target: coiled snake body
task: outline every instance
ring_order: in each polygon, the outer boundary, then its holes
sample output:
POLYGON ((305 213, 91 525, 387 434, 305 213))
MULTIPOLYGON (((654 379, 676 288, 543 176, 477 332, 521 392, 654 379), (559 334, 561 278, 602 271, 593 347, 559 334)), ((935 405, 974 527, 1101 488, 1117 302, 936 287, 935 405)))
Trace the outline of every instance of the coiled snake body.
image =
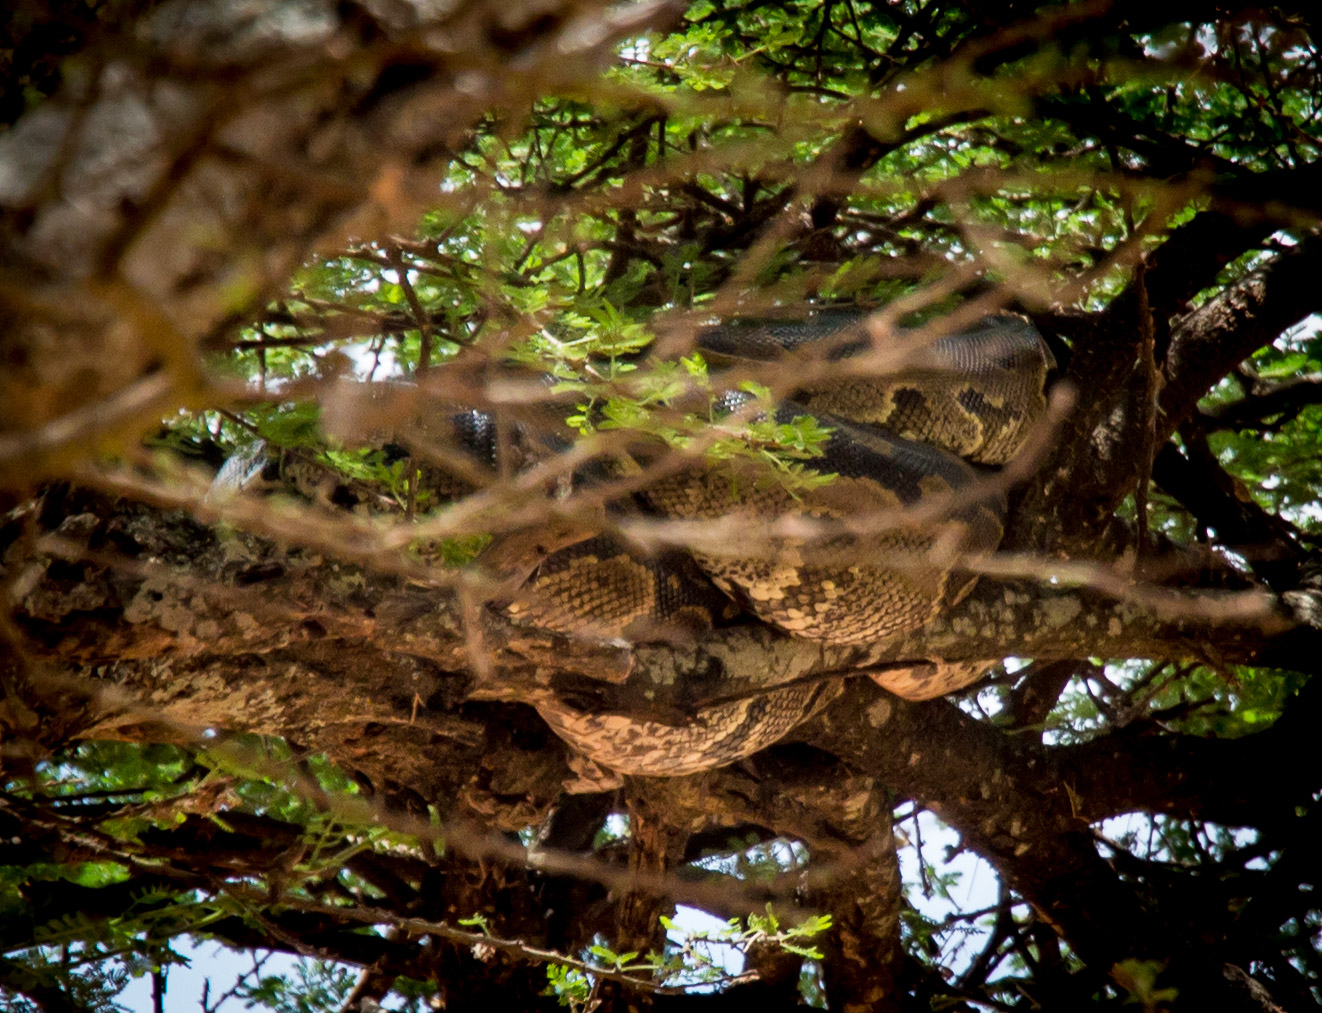
MULTIPOLYGON (((1044 381, 1052 360, 1038 332, 1023 319, 1003 315, 913 350, 899 370, 885 376, 852 376, 804 389, 777 410, 778 420, 809 413, 833 431, 815 468, 839 476, 823 486, 792 494, 781 485, 759 485, 755 473, 734 475, 744 494, 732 503, 730 470, 692 468, 650 486, 644 497, 655 511, 674 518, 716 521, 748 533, 785 529, 752 549, 737 538, 725 552, 694 552, 696 561, 718 586, 760 619, 792 635, 838 645, 864 644, 913 630, 967 595, 976 578, 958 568, 961 558, 994 550, 1001 537, 1005 505, 1000 495, 983 492, 978 468, 1004 464, 1016 455, 1045 408, 1044 381)), ((703 706, 675 722, 580 707, 552 691, 533 702, 556 733, 601 765, 622 773, 665 776, 683 775, 732 762, 772 744, 841 693, 836 680, 765 687, 754 693, 746 686, 692 686, 693 696, 730 700, 703 706)), ((717 357, 772 358, 827 339, 834 357, 851 356, 868 347, 862 313, 825 311, 805 320, 731 322, 701 334, 700 347, 717 357)), ((598 539, 589 553, 548 560, 527 584, 532 599, 561 598, 569 587, 603 587, 621 611, 655 608, 666 592, 652 589, 657 579, 623 549, 598 539), (605 583, 598 575, 611 565, 633 576, 605 583)), ((977 679, 985 666, 950 666, 937 680, 889 681, 886 687, 916 699, 951 691, 977 679)), ((552 610, 540 612, 545 624, 572 632, 580 621, 572 610, 549 620, 552 610)))
MULTIPOLYGON (((737 459, 718 470, 692 466, 648 485, 642 496, 649 510, 666 517, 721 525, 732 534, 718 549, 706 544, 689 556, 640 557, 608 537, 574 535, 560 548, 517 572, 526 579, 516 601, 505 603, 505 612, 519 622, 573 636, 647 639, 654 628, 707 628, 733 602, 783 633, 832 645, 864 645, 914 630, 966 595, 976 579, 959 565, 965 557, 993 551, 1001 538, 1005 502, 982 481, 983 473, 1014 458, 1046 406, 1042 387, 1052 359, 1036 329, 1022 318, 1001 315, 938 341, 900 349, 901 366, 882 375, 844 369, 842 376, 802 388, 775 410, 778 422, 809 414, 832 431, 813 467, 836 476, 831 482, 792 493, 737 459)), ((591 760, 615 772, 659 776, 687 774, 733 762, 772 744, 841 693, 840 679, 815 680, 794 672, 737 678, 723 670, 685 676, 660 708, 605 704, 553 684, 521 697, 534 705, 553 730, 591 760)), ((718 361, 767 359, 802 354, 830 361, 870 351, 866 314, 859 311, 822 310, 796 321, 726 321, 699 334, 701 350, 718 361)), ((889 674, 883 686, 915 700, 949 692, 977 680, 986 665, 925 664, 920 675, 889 674)), ((492 418, 481 412, 465 410, 450 417, 451 439, 475 457, 491 464, 500 444, 492 418)), ((231 487, 235 471, 253 473, 254 460, 231 459, 213 487, 231 487)), ((510 542, 497 543, 482 558, 491 571, 508 575, 497 561, 510 542)), ((440 474, 437 493, 451 480, 440 474)), ((424 438, 432 420, 418 426, 424 438)))

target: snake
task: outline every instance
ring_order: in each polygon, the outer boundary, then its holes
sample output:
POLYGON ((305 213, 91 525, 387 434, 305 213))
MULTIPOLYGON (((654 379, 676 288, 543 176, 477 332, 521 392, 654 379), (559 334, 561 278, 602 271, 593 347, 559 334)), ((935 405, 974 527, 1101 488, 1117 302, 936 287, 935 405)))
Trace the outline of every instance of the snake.
MULTIPOLYGON (((681 564, 701 571, 738 608, 784 634, 841 647, 878 643, 915 630, 964 598, 977 580, 959 560, 994 551, 1001 538, 1007 502, 991 476, 1020 452, 1046 410, 1045 383, 1054 361, 1041 335, 1027 319, 1006 313, 929 342, 903 339, 902 365, 885 373, 853 371, 796 390, 773 410, 778 423, 810 415, 831 432, 812 466, 835 479, 804 491, 762 482, 752 462, 687 468, 649 485, 640 496, 649 510, 672 519, 719 522, 734 530, 790 529, 751 551, 737 541, 722 552, 695 551, 681 564)), ((589 703, 548 690, 531 701, 554 732, 600 767, 632 776, 683 776, 735 762, 775 743, 842 694, 843 679, 748 685, 720 675, 673 688, 673 715, 663 717, 589 703)), ((613 539, 599 536, 549 558, 529 577, 521 619, 572 634, 600 624, 703 614, 712 604, 664 560, 639 556, 613 539)), ((700 331, 696 344, 711 359, 731 363, 783 360, 792 367, 796 354, 842 361, 873 351, 865 310, 826 310, 789 320, 727 320, 700 331)), ((960 689, 981 677, 990 663, 927 663, 877 679, 898 695, 920 700, 960 689)), ((736 393, 725 396, 726 408, 738 408, 747 398, 736 393)))
MULTIPOLYGON (((714 365, 737 368, 769 363, 790 376, 800 364, 808 380, 769 410, 779 424, 810 416, 828 433, 811 468, 834 478, 802 490, 767 481, 753 460, 737 458, 714 468, 697 462, 651 481, 631 501, 633 509, 672 520, 723 524, 725 530, 757 533, 759 538, 646 556, 603 533, 576 533, 554 544, 535 531, 536 558, 525 567, 519 536, 497 542, 476 560, 488 573, 509 574, 508 559, 519 560, 520 592, 498 605, 505 618, 552 634, 632 643, 699 636, 745 612, 778 633, 843 648, 880 643, 913 631, 965 598, 977 579, 960 561, 996 550, 1007 506, 994 472, 1016 457, 1046 412, 1045 383, 1055 361, 1038 330, 1024 317, 1007 314, 985 318, 958 332, 925 341, 923 333, 885 332, 888 344, 873 340, 871 312, 850 307, 820 309, 780 319, 720 319, 698 331, 696 346, 714 365), (885 369, 864 368, 880 352, 885 369)), ((568 691, 554 680, 520 697, 608 782, 615 775, 682 776, 733 763, 772 745, 842 694, 842 678, 803 678, 801 673, 740 679, 723 670, 678 679, 661 701, 654 686, 630 697, 627 686, 568 691)), ((920 700, 954 691, 979 679, 991 663, 953 663, 926 660, 874 679, 899 696, 920 700)), ((465 408, 448 413, 446 439, 480 466, 501 466, 498 429, 489 413, 465 408)), ((729 390, 717 399, 725 411, 747 410, 749 395, 729 390)), ((464 480, 440 474, 434 481, 454 496, 465 492, 464 480)), ((517 433, 525 449, 540 437, 517 433)), ((426 421, 424 435, 435 435, 434 419, 426 421)))

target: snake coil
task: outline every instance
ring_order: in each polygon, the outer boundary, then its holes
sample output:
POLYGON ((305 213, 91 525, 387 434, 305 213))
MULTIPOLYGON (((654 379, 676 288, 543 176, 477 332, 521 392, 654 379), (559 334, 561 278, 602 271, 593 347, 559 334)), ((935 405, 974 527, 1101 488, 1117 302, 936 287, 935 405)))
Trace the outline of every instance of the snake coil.
MULTIPOLYGON (((792 494, 779 484, 759 485, 752 466, 733 465, 741 499, 731 502, 731 471, 693 467, 649 486, 644 498, 657 513, 680 519, 718 521, 751 537, 732 539, 726 551, 692 553, 701 570, 745 609, 782 632, 834 645, 862 645, 914 630, 963 598, 977 579, 957 566, 961 558, 993 551, 1001 539, 1005 502, 981 491, 983 473, 1014 458, 1045 409, 1044 383, 1053 360, 1037 330, 1021 317, 1000 316, 909 351, 901 369, 886 375, 854 375, 803 389, 776 410, 778 422, 809 413, 833 431, 814 467, 838 476, 825 485, 792 494), (750 551, 756 532, 797 527, 811 528, 809 534, 776 536, 750 551)), ((843 685, 838 680, 785 685, 700 687, 706 699, 730 697, 724 702, 702 706, 675 723, 628 713, 586 710, 550 690, 534 704, 556 733, 600 765, 622 773, 662 776, 687 774, 732 762, 777 741, 840 694, 843 685)), ((555 603, 539 613, 546 624, 571 633, 587 627, 603 608, 624 617, 657 609, 667 596, 668 573, 655 574, 622 547, 601 538, 585 553, 550 559, 528 582, 530 600, 555 603), (585 587, 599 604, 584 608, 585 587)), ((824 311, 795 321, 733 321, 701 333, 699 347, 719 359, 772 359, 826 346, 834 359, 867 352, 866 316, 858 311, 824 311)), ((958 689, 979 677, 985 665, 939 666, 937 678, 891 679, 886 687, 905 696, 923 698, 958 689)))
MULTIPOLYGON (((707 628, 734 603, 778 631, 829 645, 866 645, 916 629, 963 598, 976 580, 959 561, 997 548, 1006 503, 981 480, 983 473, 1014 458, 1045 409, 1044 383, 1053 359, 1034 326, 1007 314, 925 344, 902 337, 892 352, 903 364, 882 374, 842 367, 839 377, 803 387, 775 410, 777 422, 811 414, 831 431, 813 468, 837 476, 829 483, 790 493, 782 484, 764 483, 752 462, 736 460, 719 470, 693 466, 650 483, 641 496, 650 510, 666 517, 719 524, 738 535, 685 556, 641 557, 608 537, 576 535, 526 568, 523 589, 505 611, 519 622, 569 635, 646 640, 656 630, 707 628)), ((556 733, 597 764, 622 774, 683 775, 733 762, 772 744, 840 694, 841 680, 803 681, 782 674, 740 679, 718 671, 674 687, 664 719, 626 705, 603 707, 548 686, 529 699, 556 733)), ((843 361, 873 351, 866 313, 856 310, 821 310, 797 320, 729 320, 699 333, 699 348, 716 362, 809 358, 843 361)), ((888 678, 886 688, 915 700, 953 691, 977 679, 985 666, 939 664, 888 678)), ((503 446, 492 417, 466 409, 450 416, 448 439, 482 464, 497 464, 503 446)), ((212 489, 233 492, 261 469, 252 455, 227 462, 212 489)), ((481 560, 494 572, 510 543, 496 543, 481 560)), ((458 492, 453 476, 436 475, 434 493, 458 492)), ((423 438, 435 435, 434 419, 417 426, 423 438)))

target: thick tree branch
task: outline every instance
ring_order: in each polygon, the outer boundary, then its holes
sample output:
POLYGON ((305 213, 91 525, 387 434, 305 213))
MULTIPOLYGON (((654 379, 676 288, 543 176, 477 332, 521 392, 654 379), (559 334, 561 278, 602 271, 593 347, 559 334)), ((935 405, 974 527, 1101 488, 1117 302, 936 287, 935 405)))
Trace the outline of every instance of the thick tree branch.
POLYGON ((315 3, 295 19, 276 5, 258 16, 198 0, 174 0, 144 24, 138 49, 112 59, 86 95, 70 89, 34 108, 0 139, 0 202, 8 227, 0 250, 4 361, 11 364, 0 381, 0 455, 6 482, 18 485, 95 449, 77 432, 55 441, 45 438, 64 416, 123 392, 154 367, 164 368, 171 382, 138 416, 144 423, 196 398, 207 382, 197 355, 209 339, 254 316, 317 244, 356 232, 410 230, 421 211, 435 203, 436 157, 482 113, 521 106, 612 53, 616 38, 656 20, 666 8, 646 5, 604 15, 591 4, 463 4, 424 18, 401 4, 399 23, 375 22, 361 6, 315 3))
POLYGON ((1180 423, 1192 415, 1200 398, 1219 380, 1253 352, 1271 342, 1319 307, 1319 297, 1313 282, 1322 266, 1322 237, 1311 236, 1292 249, 1282 253, 1184 318, 1174 329, 1165 369, 1165 382, 1159 401, 1157 444, 1164 443, 1180 423))
POLYGON ((1283 592, 1298 586, 1301 568, 1309 557, 1297 539, 1297 531, 1288 523, 1269 513, 1252 500, 1237 495, 1234 479, 1225 472, 1200 435, 1186 430, 1186 457, 1171 443, 1165 444, 1155 462, 1153 476, 1160 486, 1179 501, 1204 528, 1215 529, 1218 543, 1241 555, 1268 585, 1283 592))
POLYGON ((1265 429, 1276 430, 1286 423, 1297 418, 1302 410, 1310 406, 1322 403, 1322 380, 1315 376, 1302 376, 1271 384, 1264 384, 1261 390, 1256 389, 1247 396, 1237 401, 1213 406, 1200 413, 1200 420, 1207 429, 1265 429))
MULTIPOLYGON (((1234 817, 1272 821, 1264 811, 1260 771, 1286 765, 1299 726, 1230 743, 1183 738, 1112 736, 1082 747, 1051 750, 1023 736, 1009 736, 943 702, 912 704, 888 700, 865 682, 856 682, 827 712, 799 732, 802 737, 922 803, 960 832, 964 842, 989 859, 1014 888, 1045 913, 1093 968, 1102 968, 1127 957, 1172 959, 1189 992, 1217 995, 1215 977, 1198 982, 1216 965, 1215 951, 1194 951, 1181 941, 1211 928, 1193 906, 1139 899, 1099 856, 1088 824, 1124 811, 1172 812, 1196 818, 1234 817), (1227 805, 1218 805, 1227 774, 1231 776, 1227 805), (862 731, 855 716, 866 715, 872 730, 862 731)), ((1284 824, 1295 820, 1295 807, 1318 789, 1317 773, 1309 771, 1284 784, 1268 806, 1284 824)), ((1311 726, 1317 690, 1295 720, 1311 726)), ((1222 909, 1214 924, 1233 927, 1232 912, 1222 909)))
MULTIPOLYGON (((1058 430, 1058 440, 1041 469, 1040 479, 1025 490, 1007 533, 1008 543, 1076 554, 1094 549, 1112 525, 1113 511, 1139 480, 1140 447, 1147 438, 1138 405, 1137 332, 1119 304, 1106 314, 1080 323, 1065 381, 1077 390, 1112 391, 1112 396, 1081 400, 1058 430), (1115 336, 1107 329, 1125 328, 1115 336)), ((1316 309, 1318 300, 1310 280, 1322 266, 1322 239, 1311 237, 1256 271, 1177 322, 1172 329, 1158 402, 1153 447, 1165 445, 1179 424, 1195 415, 1198 400, 1236 365, 1316 309)))

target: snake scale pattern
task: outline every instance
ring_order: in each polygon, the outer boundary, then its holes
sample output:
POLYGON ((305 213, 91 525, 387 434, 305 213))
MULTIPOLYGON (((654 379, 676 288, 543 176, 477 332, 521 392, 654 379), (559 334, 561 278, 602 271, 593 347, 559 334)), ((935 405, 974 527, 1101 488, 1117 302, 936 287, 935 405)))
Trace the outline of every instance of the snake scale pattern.
MULTIPOLYGON (((727 320, 698 333, 698 348, 717 366, 768 361, 849 367, 854 357, 890 352, 885 371, 838 367, 818 384, 807 383, 776 408, 777 422, 809 414, 831 430, 813 469, 837 476, 826 484, 791 493, 748 461, 727 462, 719 469, 691 466, 650 483, 632 507, 677 520, 719 524, 732 535, 717 549, 643 557, 604 535, 576 531, 555 542, 543 530, 498 541, 478 559, 488 572, 524 582, 502 610, 518 623, 569 636, 641 642, 693 638, 745 610, 782 633, 842 647, 873 643, 914 630, 966 596, 976 579, 958 566, 961 558, 993 551, 1001 538, 1005 502, 982 478, 1017 455, 1045 409, 1044 383, 1053 360, 1036 328, 1019 316, 990 317, 964 331, 926 342, 902 334, 875 350, 864 310, 823 309, 792 320, 727 320)), ((733 762, 771 745, 841 694, 842 682, 787 673, 739 677, 718 671, 678 680, 659 707, 637 707, 638 697, 600 700, 549 686, 526 699, 574 750, 611 772, 652 776, 685 775, 733 762)), ((543 406, 549 417, 528 430, 516 429, 512 463, 491 415, 461 409, 439 424, 435 407, 417 417, 413 440, 441 440, 466 452, 468 475, 502 463, 515 467, 547 455, 540 426, 563 427, 561 409, 543 406)), ((918 700, 951 692, 980 678, 986 664, 934 662, 874 678, 896 694, 918 700)), ((281 478, 307 495, 353 509, 378 507, 384 496, 316 486, 326 472, 280 464, 281 478)), ((441 500, 473 491, 467 476, 446 473, 434 454, 420 453, 426 487, 441 500)), ((228 461, 212 488, 231 492, 264 468, 256 454, 228 461)), ((739 409, 743 394, 723 394, 727 408, 739 409)), ((368 445, 385 443, 385 430, 368 445)))
MULTIPOLYGON (((798 391, 777 409, 778 421, 809 413, 833 431, 815 468, 838 476, 826 485, 792 495, 777 483, 759 487, 754 473, 735 476, 743 495, 732 503, 730 471, 693 467, 648 487, 643 498, 656 513, 685 520, 721 520, 751 534, 788 518, 809 522, 810 534, 775 538, 751 552, 736 538, 727 553, 695 552, 692 559, 739 606, 783 632, 833 645, 861 645, 912 631, 966 596, 977 579, 957 568, 960 557, 994 551, 1001 537, 1005 502, 978 480, 1016 455, 1045 410, 1044 384, 1053 359, 1035 328, 1021 317, 1001 316, 907 351, 902 368, 887 375, 849 375, 798 391)), ((680 720, 661 720, 621 711, 585 709, 550 690, 534 704, 555 732, 598 765, 620 773, 674 777, 724 765, 771 745, 841 694, 840 679, 763 687, 755 693, 746 685, 692 687, 693 695, 728 700, 696 707, 680 720)), ((681 573, 661 561, 640 559, 607 538, 597 538, 551 557, 529 579, 521 619, 570 633, 693 614, 714 607, 681 573)), ((827 347, 830 358, 847 358, 871 348, 860 311, 822 311, 803 320, 726 322, 699 335, 700 349, 718 361, 775 359, 827 347)), ((887 689, 917 700, 953 691, 981 677, 985 664, 921 666, 909 682, 902 674, 886 682, 887 689)))

